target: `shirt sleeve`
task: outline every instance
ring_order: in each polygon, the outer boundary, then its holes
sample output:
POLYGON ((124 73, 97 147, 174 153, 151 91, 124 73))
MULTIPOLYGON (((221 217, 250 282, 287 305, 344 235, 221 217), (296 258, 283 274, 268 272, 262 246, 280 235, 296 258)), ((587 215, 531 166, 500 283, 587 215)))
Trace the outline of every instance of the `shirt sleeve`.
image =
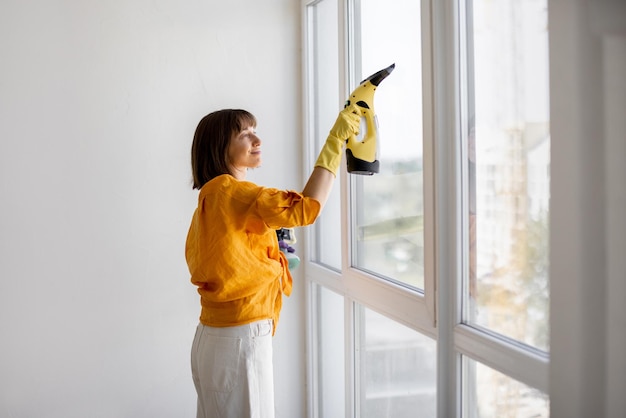
POLYGON ((256 207, 259 214, 269 228, 276 229, 283 227, 288 228, 309 225, 313 223, 319 215, 321 208, 319 202, 314 199, 306 197, 299 193, 294 191, 284 191, 266 188, 261 191, 258 196, 256 202, 256 207))
MULTIPOLYGON (((248 219, 253 223, 255 218, 262 222, 266 228, 274 229, 278 229, 282 227, 289 228, 310 225, 316 220, 320 213, 321 209, 320 203, 316 200, 312 198, 306 197, 296 191, 284 190, 259 186, 249 182, 240 182, 239 187, 234 189, 236 194, 233 198, 243 203, 253 213, 248 213, 248 219)), ((252 226, 251 230, 257 229, 252 226)))

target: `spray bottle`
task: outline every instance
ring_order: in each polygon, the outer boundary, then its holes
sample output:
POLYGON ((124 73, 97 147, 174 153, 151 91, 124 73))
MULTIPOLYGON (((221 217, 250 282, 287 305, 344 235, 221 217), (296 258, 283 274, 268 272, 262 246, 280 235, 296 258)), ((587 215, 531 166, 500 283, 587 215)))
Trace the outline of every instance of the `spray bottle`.
POLYGON ((395 68, 395 63, 388 67, 377 72, 364 79, 354 90, 346 101, 345 107, 349 106, 351 103, 355 103, 361 109, 362 124, 360 140, 355 136, 348 138, 346 149, 347 171, 353 174, 368 175, 372 175, 379 172, 379 162, 377 159, 377 141, 379 137, 377 117, 374 111, 374 94, 377 87, 395 68), (365 132, 363 132, 363 124, 365 127, 365 132))

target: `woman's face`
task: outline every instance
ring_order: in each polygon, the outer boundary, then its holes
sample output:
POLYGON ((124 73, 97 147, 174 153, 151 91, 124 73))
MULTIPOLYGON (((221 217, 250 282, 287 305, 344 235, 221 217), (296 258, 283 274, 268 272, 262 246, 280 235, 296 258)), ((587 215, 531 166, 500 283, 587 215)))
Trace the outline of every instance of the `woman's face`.
POLYGON ((233 176, 239 179, 245 179, 246 172, 248 168, 258 168, 261 164, 261 142, 260 138, 256 136, 255 126, 250 126, 237 133, 233 134, 228 149, 228 162, 233 176))

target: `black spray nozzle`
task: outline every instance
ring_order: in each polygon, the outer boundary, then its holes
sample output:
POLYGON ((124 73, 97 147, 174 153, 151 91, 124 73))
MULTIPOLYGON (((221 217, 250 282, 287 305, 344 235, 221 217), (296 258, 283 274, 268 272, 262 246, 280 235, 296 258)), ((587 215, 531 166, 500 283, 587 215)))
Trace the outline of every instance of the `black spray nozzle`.
POLYGON ((370 81, 373 85, 378 86, 382 80, 383 80, 393 71, 395 67, 395 62, 388 67, 377 72, 371 75, 360 83, 361 84, 362 84, 367 81, 370 81))

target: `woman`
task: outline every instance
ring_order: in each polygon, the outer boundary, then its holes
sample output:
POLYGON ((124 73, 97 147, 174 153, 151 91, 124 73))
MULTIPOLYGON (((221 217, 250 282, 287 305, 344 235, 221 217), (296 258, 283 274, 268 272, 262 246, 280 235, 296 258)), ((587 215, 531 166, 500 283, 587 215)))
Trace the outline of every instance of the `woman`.
POLYGON ((193 380, 198 394, 197 417, 274 417, 272 340, 279 318, 283 294, 289 297, 292 287, 292 279, 288 269, 288 263, 277 242, 276 230, 313 224, 326 202, 341 162, 345 140, 359 131, 360 113, 355 105, 341 111, 318 158, 313 171, 301 193, 262 187, 245 180, 247 170, 261 166, 261 139, 255 134, 256 118, 247 111, 229 109, 212 112, 200 121, 195 133, 192 148, 193 187, 200 190, 197 208, 193 215, 186 243, 186 257, 193 284, 197 286, 201 301, 200 323, 197 328, 191 355, 193 380))

